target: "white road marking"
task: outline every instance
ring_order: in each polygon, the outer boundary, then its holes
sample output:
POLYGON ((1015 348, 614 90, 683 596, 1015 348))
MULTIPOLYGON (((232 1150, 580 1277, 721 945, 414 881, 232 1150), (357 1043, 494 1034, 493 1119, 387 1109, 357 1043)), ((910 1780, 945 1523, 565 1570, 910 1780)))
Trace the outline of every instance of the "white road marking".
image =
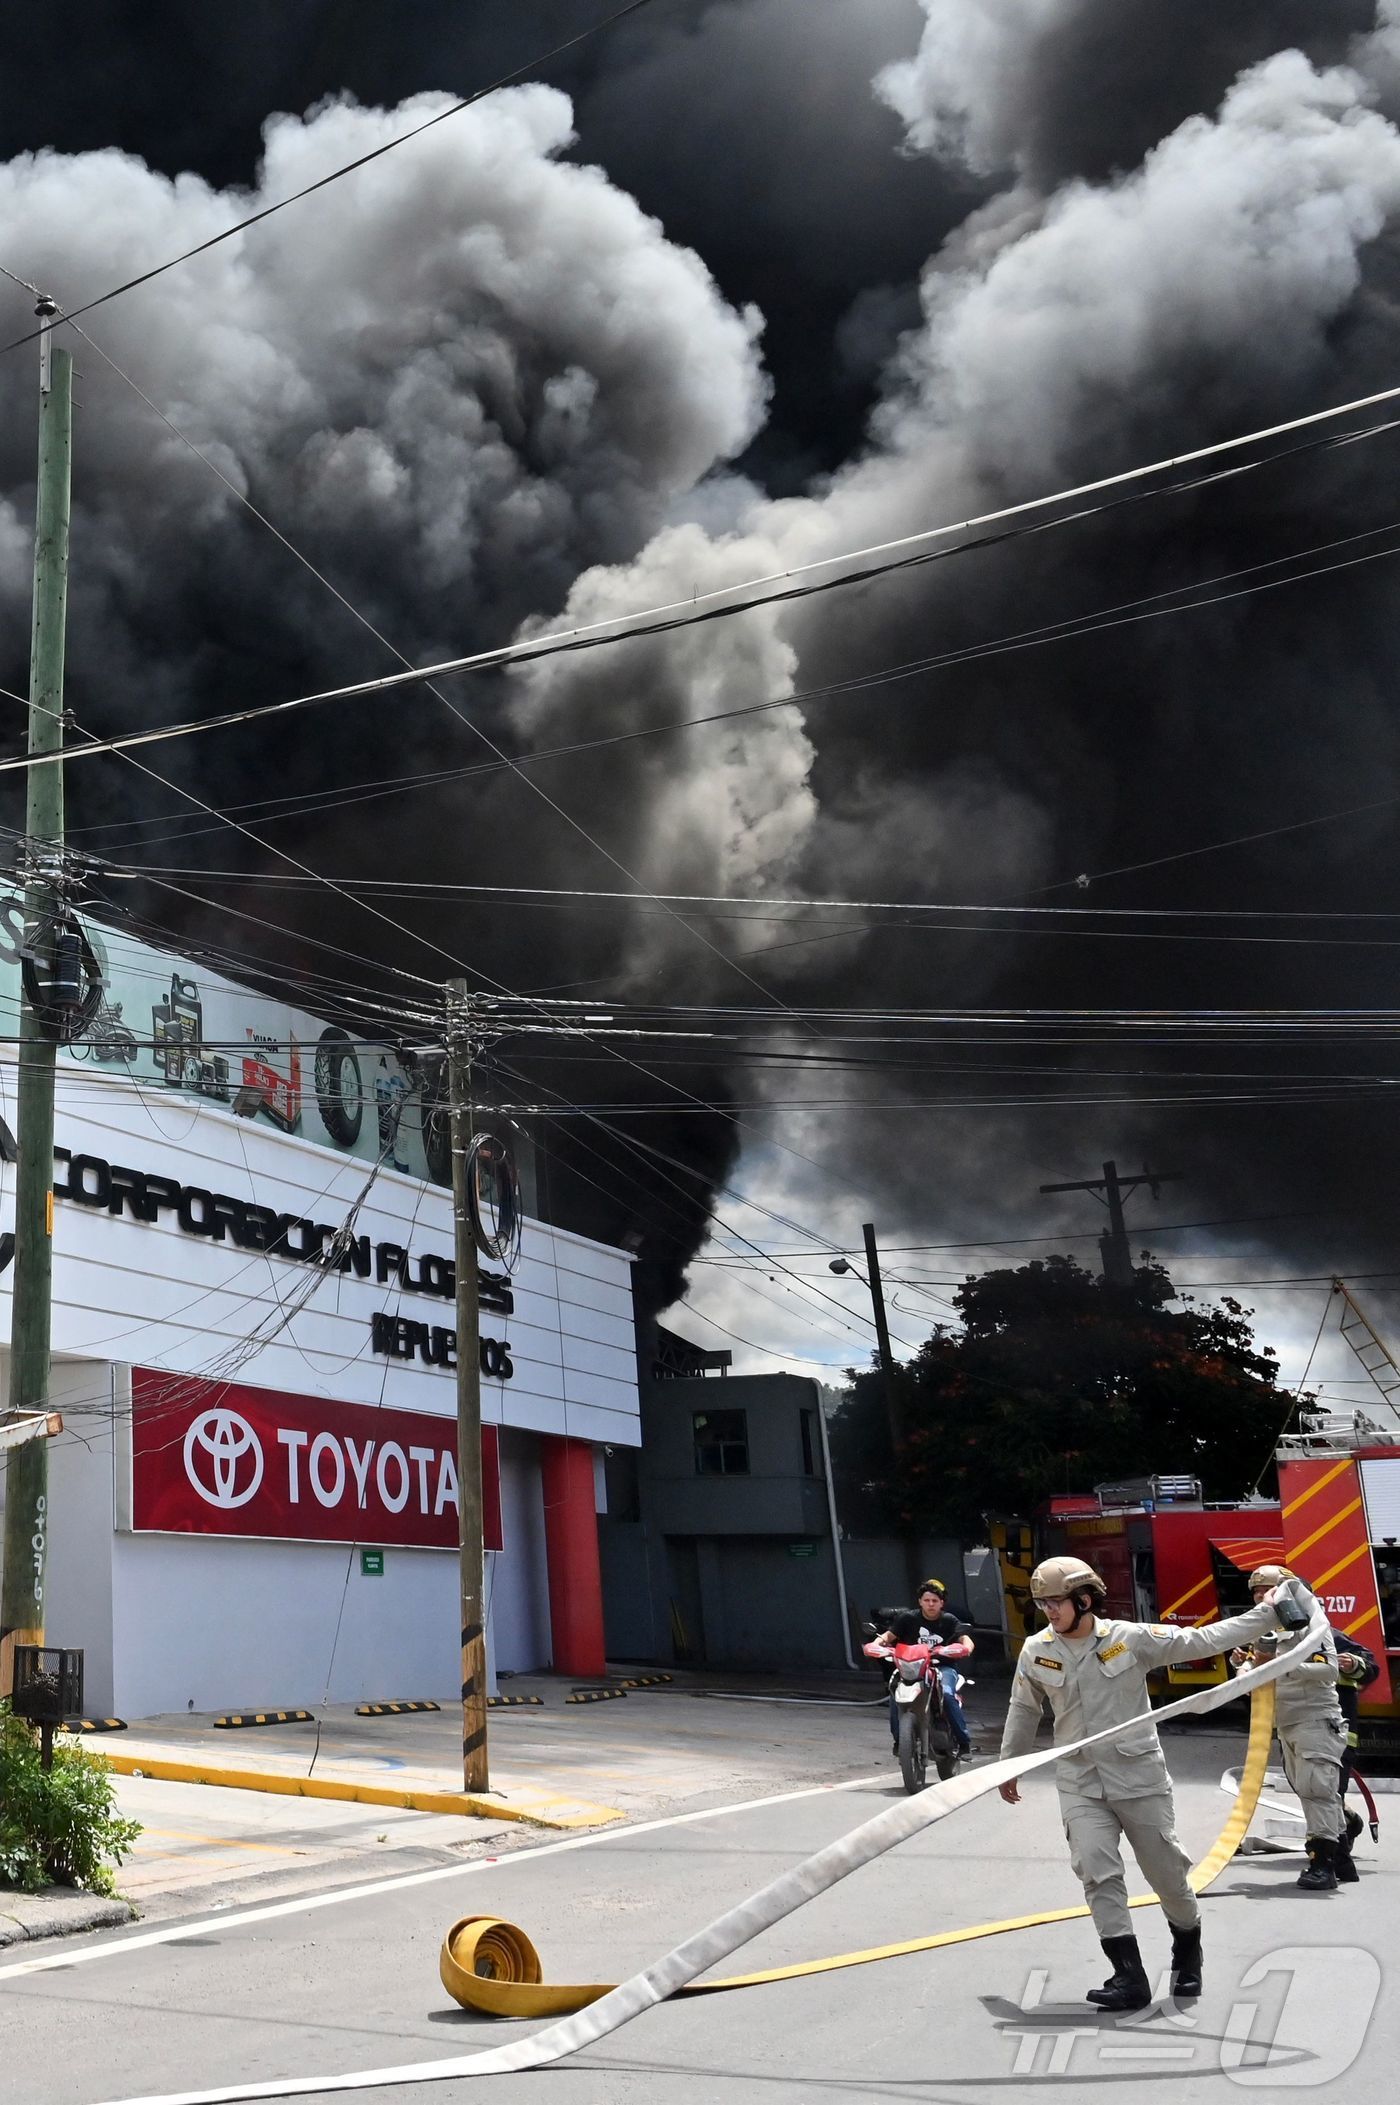
POLYGON ((887 1782, 892 1772, 887 1770, 876 1775, 718 1806, 621 1827, 617 1826, 488 1859, 373 1880, 245 1910, 225 1912, 193 1923, 176 1921, 156 1929, 0 1966, 0 1981, 70 1967, 186 1939, 228 1930, 429 1884, 536 1861, 540 1858, 687 1824, 887 1782))

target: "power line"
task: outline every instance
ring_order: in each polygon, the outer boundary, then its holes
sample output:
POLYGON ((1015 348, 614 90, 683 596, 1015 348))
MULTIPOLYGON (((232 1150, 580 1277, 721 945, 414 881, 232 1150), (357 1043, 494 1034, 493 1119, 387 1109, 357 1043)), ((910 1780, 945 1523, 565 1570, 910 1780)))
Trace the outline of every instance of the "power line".
MULTIPOLYGON (((1048 508, 1083 494, 1140 480, 1162 470, 1334 417, 1370 403, 1400 396, 1400 389, 1205 448, 1172 461, 1123 472, 1091 483, 857 551, 850 551, 625 616, 617 616, 416 668, 284 700, 96 741, 68 755, 70 760, 257 722, 329 702, 367 697, 450 676, 529 664, 552 657, 686 629, 767 606, 796 602, 827 591, 870 582, 917 567, 1100 515, 1123 504, 1185 493, 1209 483, 1255 471, 1301 452, 1330 447, 1395 430, 1394 422, 1315 441, 1224 470, 1094 506, 1028 527, 1009 529, 943 550, 927 549, 812 583, 762 590, 780 578, 794 579, 893 549, 944 538, 982 524, 1048 508), (744 591, 751 596, 718 607, 707 603, 744 591)), ((49 764, 43 755, 0 761, 0 773, 49 764)), ((1357 563, 1380 559, 1374 555, 1351 559, 1357 563)), ((497 752, 507 766, 519 765, 497 752)))
MULTIPOLYGON (((767 701, 666 722, 517 755, 512 763, 502 759, 350 786, 353 793, 310 792, 234 808, 268 810, 264 823, 405 793, 410 789, 496 773, 510 765, 523 769, 676 732, 689 731, 778 710, 809 707, 820 701, 844 698, 880 686, 900 683, 928 672, 1059 641, 1072 641, 1120 624, 1107 618, 1267 570, 1308 560, 1312 556, 1397 530, 1398 521, 1338 538, 1293 553, 1053 623, 1040 625, 999 638, 934 654, 767 701), (276 804, 292 807, 284 812, 269 809, 276 804)), ((95 343, 92 347, 110 364, 182 443, 187 446, 329 591, 378 637, 378 633, 325 576, 256 508, 227 476, 136 385, 95 343)), ((143 829, 166 821, 155 819, 144 821, 114 821, 75 830, 85 833, 143 829)), ((1164 611, 1186 613, 1220 602, 1195 600, 1164 611)), ((185 828, 158 838, 189 839, 208 829, 185 828)), ((1310 577, 1328 573, 1319 569, 1282 582, 1306 582, 1310 577)), ((395 650, 404 666, 410 662, 395 650)))
MULTIPOLYGON (((71 319, 90 312, 204 254, 268 218, 380 158, 522 78, 650 4, 650 0, 627 0, 627 4, 533 59, 503 75, 416 126, 339 167, 293 193, 253 213, 193 247, 121 283, 75 309, 66 318, 71 319)), ((31 331, 0 347, 0 356, 35 340, 42 331, 31 331)), ((36 290, 21 279, 27 290, 36 290)))
MULTIPOLYGON (((763 894, 707 894, 657 891, 646 896, 656 901, 684 906, 739 906, 794 910, 889 911, 934 916, 960 912, 1002 917, 1147 919, 1304 920, 1341 921, 1400 920, 1400 911, 1353 909, 1154 908, 1018 904, 989 902, 858 899, 818 895, 803 897, 763 894)), ((638 894, 590 887, 547 887, 434 880, 375 879, 346 876, 335 881, 371 892, 389 891, 412 897, 427 894, 446 896, 481 895, 499 903, 551 901, 636 905, 638 894)), ((131 875, 172 874, 291 887, 306 880, 271 872, 250 875, 234 870, 210 870, 201 866, 132 865, 131 875)), ((785 922, 777 914, 764 912, 731 917, 737 922, 785 922)))

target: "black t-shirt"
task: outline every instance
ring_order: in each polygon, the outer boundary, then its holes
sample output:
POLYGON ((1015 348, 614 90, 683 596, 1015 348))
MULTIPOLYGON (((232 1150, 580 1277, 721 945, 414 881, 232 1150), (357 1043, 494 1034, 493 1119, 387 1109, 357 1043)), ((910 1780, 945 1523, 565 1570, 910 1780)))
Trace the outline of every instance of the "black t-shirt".
POLYGON ((949 1644, 970 1633, 970 1626, 946 1609, 931 1623, 925 1621, 921 1610, 913 1609, 900 1610, 892 1619, 890 1626, 898 1642, 906 1644, 929 1643, 936 1646, 949 1644))

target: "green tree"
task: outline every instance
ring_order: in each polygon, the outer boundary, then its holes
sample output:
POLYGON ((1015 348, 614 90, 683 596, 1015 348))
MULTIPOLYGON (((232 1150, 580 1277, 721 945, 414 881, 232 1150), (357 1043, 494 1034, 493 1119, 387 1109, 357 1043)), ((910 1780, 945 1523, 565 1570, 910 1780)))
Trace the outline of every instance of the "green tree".
POLYGON ((879 1523, 977 1538, 987 1512, 1026 1515, 1051 1495, 1151 1473, 1200 1477, 1207 1499, 1243 1498, 1265 1470, 1265 1489, 1272 1486, 1272 1447, 1297 1400, 1279 1386, 1277 1356, 1255 1344, 1248 1310, 1230 1297, 1206 1306, 1177 1295, 1166 1270, 1150 1259, 1136 1267, 1131 1285, 1108 1283, 1066 1256, 968 1278, 954 1296, 963 1327, 936 1330, 901 1374, 905 1436, 896 1468, 879 1433, 879 1382, 868 1373, 852 1374, 845 1404, 832 1421, 833 1455, 856 1529, 879 1523))

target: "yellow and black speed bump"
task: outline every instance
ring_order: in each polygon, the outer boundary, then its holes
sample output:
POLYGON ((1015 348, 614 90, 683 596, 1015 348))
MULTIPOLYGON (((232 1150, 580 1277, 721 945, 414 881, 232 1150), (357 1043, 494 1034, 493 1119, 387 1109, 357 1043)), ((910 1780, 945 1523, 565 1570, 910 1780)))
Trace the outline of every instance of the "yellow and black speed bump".
POLYGON ((222 1729, 246 1728, 296 1722, 314 1722, 314 1714, 304 1709, 248 1713, 235 1713, 218 1716, 213 1721, 214 1727, 222 1729))
POLYGON ((673 1685, 673 1677, 669 1674, 662 1673, 653 1675, 624 1679, 613 1685, 624 1691, 642 1690, 664 1685, 673 1685))
POLYGON ((99 1733, 123 1731, 128 1729, 126 1721, 116 1718, 71 1718, 63 1721, 61 1729, 66 1732, 75 1734, 84 1733, 99 1733))
POLYGON ((627 1696, 626 1687, 617 1687, 576 1688, 565 1698, 566 1704, 579 1704, 602 1701, 627 1696))
POLYGON ((487 1698, 487 1708, 542 1706, 544 1701, 543 1697, 539 1695, 522 1696, 516 1695, 498 1695, 487 1698))
POLYGON ((373 1717, 414 1713, 439 1712, 441 1707, 439 1703, 429 1700, 396 1700, 379 1703, 365 1703, 356 1706, 355 1715, 361 1717, 373 1717))

